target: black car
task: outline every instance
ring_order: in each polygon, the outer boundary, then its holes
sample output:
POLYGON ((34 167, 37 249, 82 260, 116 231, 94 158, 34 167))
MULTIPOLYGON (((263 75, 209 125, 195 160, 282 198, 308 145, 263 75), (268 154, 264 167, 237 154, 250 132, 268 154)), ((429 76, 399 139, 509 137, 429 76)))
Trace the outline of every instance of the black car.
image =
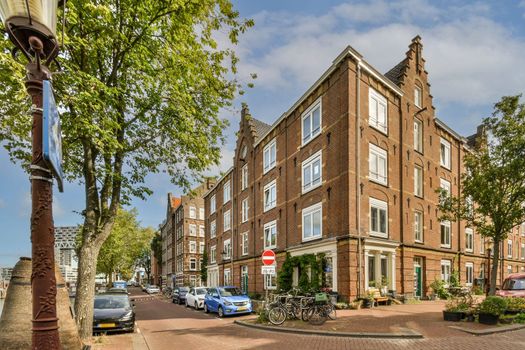
POLYGON ((103 293, 101 294, 95 295, 94 306, 93 333, 105 332, 122 331, 134 332, 135 314, 127 294, 121 293, 103 293))
POLYGON ((180 304, 184 304, 186 300, 186 295, 189 291, 189 287, 175 287, 172 294, 172 302, 175 303, 180 304))

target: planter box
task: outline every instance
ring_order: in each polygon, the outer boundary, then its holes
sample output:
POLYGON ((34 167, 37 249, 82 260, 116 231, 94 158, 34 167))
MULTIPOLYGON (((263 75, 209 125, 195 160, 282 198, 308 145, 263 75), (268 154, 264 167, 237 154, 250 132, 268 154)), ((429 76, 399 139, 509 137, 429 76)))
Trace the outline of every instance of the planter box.
POLYGON ((491 325, 495 325, 497 324, 499 320, 499 316, 497 316, 490 314, 486 314, 480 313, 478 319, 479 323, 491 325))
POLYGON ((450 321, 457 322, 461 321, 464 317, 464 313, 462 312, 444 311, 443 312, 443 317, 445 321, 450 321))

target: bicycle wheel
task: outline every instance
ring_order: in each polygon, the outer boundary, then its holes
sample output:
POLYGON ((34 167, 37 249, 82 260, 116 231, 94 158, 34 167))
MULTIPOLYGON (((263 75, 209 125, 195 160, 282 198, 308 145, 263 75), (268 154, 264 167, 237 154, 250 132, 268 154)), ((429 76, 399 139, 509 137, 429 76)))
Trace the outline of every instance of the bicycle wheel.
POLYGON ((311 308, 312 312, 310 314, 309 312, 308 322, 313 325, 321 325, 325 323, 327 319, 327 316, 325 311, 322 306, 321 306, 316 305, 311 308))
POLYGON ((276 306, 271 308, 268 312, 268 318, 271 323, 275 325, 281 325, 286 320, 287 314, 287 310, 280 306, 276 306))
POLYGON ((310 305, 305 308, 302 309, 301 314, 301 318, 304 322, 308 322, 310 316, 314 311, 314 305, 310 305))
POLYGON ((329 304, 325 305, 325 310, 327 317, 331 319, 332 320, 336 320, 336 311, 335 306, 331 303, 327 303, 329 304))
POLYGON ((294 300, 290 301, 288 306, 289 314, 293 319, 299 319, 301 316, 301 308, 298 302, 294 300))

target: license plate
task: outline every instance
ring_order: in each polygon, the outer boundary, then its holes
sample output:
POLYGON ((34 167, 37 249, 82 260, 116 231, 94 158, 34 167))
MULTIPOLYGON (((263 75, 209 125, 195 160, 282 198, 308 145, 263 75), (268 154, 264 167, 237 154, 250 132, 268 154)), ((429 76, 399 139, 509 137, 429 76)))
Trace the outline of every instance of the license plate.
POLYGON ((243 307, 239 307, 238 306, 237 311, 246 311, 248 308, 244 306, 243 307))
POLYGON ((99 328, 112 328, 116 326, 115 323, 101 323, 103 324, 99 324, 99 328))

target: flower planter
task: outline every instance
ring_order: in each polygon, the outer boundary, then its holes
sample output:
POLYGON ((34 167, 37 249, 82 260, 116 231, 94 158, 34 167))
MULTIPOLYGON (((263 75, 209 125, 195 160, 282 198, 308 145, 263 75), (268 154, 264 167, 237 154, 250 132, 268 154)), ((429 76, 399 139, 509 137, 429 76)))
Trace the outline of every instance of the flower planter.
POLYGON ((491 325, 495 325, 498 323, 499 319, 499 315, 488 314, 480 313, 478 319, 479 323, 491 325))
POLYGON ((443 317, 445 321, 450 321, 457 322, 461 321, 464 316, 464 313, 462 312, 448 311, 443 311, 443 317))
POLYGON ((501 324, 512 324, 514 320, 514 317, 504 317, 506 318, 500 318, 499 321, 501 324))
POLYGON ((469 314, 466 314, 466 318, 467 322, 474 322, 475 320, 475 315, 471 313, 467 313, 469 314))

